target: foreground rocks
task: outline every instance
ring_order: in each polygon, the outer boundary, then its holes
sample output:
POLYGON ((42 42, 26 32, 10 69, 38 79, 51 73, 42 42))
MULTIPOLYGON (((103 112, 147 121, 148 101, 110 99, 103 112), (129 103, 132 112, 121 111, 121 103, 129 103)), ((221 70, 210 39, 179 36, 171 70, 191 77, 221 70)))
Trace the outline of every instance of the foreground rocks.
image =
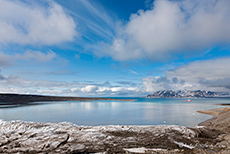
POLYGON ((78 126, 68 123, 40 123, 16 121, 4 121, 0 120, 0 153, 208 153, 226 151, 227 149, 228 142, 220 144, 219 143, 223 142, 223 138, 220 138, 221 132, 217 130, 201 126, 190 128, 179 126, 97 126, 93 127, 85 126, 78 126))

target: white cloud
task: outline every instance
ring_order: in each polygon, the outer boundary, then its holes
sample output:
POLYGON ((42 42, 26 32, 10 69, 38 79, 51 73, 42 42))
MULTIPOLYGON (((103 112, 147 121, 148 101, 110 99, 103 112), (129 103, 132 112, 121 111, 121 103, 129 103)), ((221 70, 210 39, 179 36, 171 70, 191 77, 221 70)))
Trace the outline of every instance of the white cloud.
POLYGON ((160 90, 184 90, 182 89, 191 90, 196 90, 200 89, 201 90, 224 91, 230 91, 230 58, 222 58, 220 59, 213 60, 199 61, 193 62, 187 65, 182 66, 175 69, 174 70, 166 71, 164 77, 160 76, 156 77, 147 77, 142 79, 143 85, 144 86, 146 91, 151 92, 157 91, 160 90))
POLYGON ((180 1, 156 0, 152 9, 147 11, 139 10, 137 14, 132 14, 128 23, 117 30, 117 36, 113 41, 112 45, 105 45, 101 52, 95 54, 111 56, 117 60, 149 59, 154 60, 164 60, 169 58, 176 53, 185 53, 191 51, 199 51, 218 45, 226 45, 230 43, 230 0, 190 0, 180 1))
POLYGON ((61 43, 61 42, 72 41, 77 34, 75 29, 76 25, 71 17, 66 14, 63 10, 61 6, 52 1, 46 5, 49 6, 42 6, 36 3, 31 2, 30 4, 26 3, 31 1, 22 2, 24 1, 15 0, 9 1, 5 0, 1 0, 0 3, 0 43, 6 44, 7 43, 14 43, 26 45, 51 45, 61 43))
POLYGON ((93 85, 90 85, 86 86, 82 88, 81 89, 82 92, 85 93, 83 92, 89 93, 93 93, 99 88, 97 86, 93 85))
POLYGON ((103 87, 98 87, 98 89, 95 94, 99 95, 114 96, 120 96, 118 95, 125 96, 138 96, 143 94, 143 90, 142 92, 140 87, 111 87, 113 86, 109 87, 105 87, 101 86, 103 87))
POLYGON ((75 92, 82 93, 84 95, 95 95, 99 96, 103 95, 108 96, 113 96, 124 95, 128 96, 135 95, 140 95, 140 91, 141 92, 139 87, 120 87, 106 86, 100 85, 102 86, 91 85, 87 85, 85 86, 79 90, 79 88, 72 88, 72 90, 70 91, 75 92))
POLYGON ((184 90, 182 89, 190 90, 194 90, 201 89, 201 87, 197 88, 199 87, 195 86, 196 83, 192 82, 194 83, 187 82, 184 80, 177 80, 179 79, 175 77, 173 78, 169 77, 165 77, 159 76, 161 77, 157 76, 159 77, 147 77, 142 79, 142 83, 144 87, 146 92, 153 92, 163 90, 184 90))

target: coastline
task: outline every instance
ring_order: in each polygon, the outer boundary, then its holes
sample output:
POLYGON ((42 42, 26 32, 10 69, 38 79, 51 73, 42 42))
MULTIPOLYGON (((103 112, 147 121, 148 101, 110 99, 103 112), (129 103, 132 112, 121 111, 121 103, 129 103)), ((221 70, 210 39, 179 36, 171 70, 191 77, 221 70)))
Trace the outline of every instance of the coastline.
POLYGON ((12 106, 15 105, 28 105, 34 102, 45 102, 62 101, 89 101, 104 100, 108 100, 125 101, 133 101, 135 100, 123 99, 119 99, 103 97, 76 97, 58 96, 50 96, 38 95, 34 95, 16 94, 0 94, 0 107, 4 105, 12 106))
POLYGON ((162 154, 171 153, 228 153, 230 150, 230 135, 228 135, 230 131, 230 107, 225 108, 204 111, 198 111, 198 112, 212 115, 214 117, 198 125, 200 126, 193 127, 189 127, 170 125, 144 126, 123 126, 119 125, 101 126, 79 126, 69 123, 64 122, 62 123, 41 123, 17 121, 6 121, 0 120, 0 153, 16 153, 20 152, 25 153, 158 153, 162 154))

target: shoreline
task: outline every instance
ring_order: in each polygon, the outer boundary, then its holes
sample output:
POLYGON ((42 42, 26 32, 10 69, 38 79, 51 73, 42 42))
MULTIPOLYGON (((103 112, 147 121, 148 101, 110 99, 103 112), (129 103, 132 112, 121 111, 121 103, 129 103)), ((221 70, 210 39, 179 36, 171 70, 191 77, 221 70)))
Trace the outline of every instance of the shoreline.
MULTIPOLYGON (((230 107, 222 107, 224 108, 219 108, 207 110, 201 111, 196 111, 199 113, 206 114, 210 115, 215 116, 219 115, 219 113, 223 112, 221 113, 226 112, 230 110, 230 107)), ((222 105, 221 103, 220 105, 222 105)))
POLYGON ((15 105, 29 105, 34 102, 45 102, 62 101, 89 101, 104 100, 108 100, 125 101, 134 101, 136 100, 124 99, 109 98, 105 97, 79 97, 55 96, 50 96, 38 95, 34 95, 16 94, 0 94, 0 107, 4 105, 14 106, 15 105))
POLYGON ((142 126, 129 126, 119 125, 97 126, 78 126, 67 122, 57 123, 42 123, 18 121, 6 121, 0 120, 0 153, 16 153, 20 152, 25 153, 157 153, 161 154, 172 153, 226 153, 230 150, 230 107, 226 108, 221 108, 204 111, 197 111, 200 113, 208 114, 213 116, 212 118, 199 124, 199 126, 194 127, 190 127, 170 125, 142 126))

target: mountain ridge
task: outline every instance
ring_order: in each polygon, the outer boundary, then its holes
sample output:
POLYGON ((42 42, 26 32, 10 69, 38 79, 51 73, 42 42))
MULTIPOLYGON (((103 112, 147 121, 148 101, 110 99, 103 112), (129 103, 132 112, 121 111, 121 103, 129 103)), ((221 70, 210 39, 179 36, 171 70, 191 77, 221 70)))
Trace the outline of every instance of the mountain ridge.
POLYGON ((163 90, 161 91, 157 91, 151 94, 147 95, 147 97, 152 98, 221 98, 230 98, 230 93, 226 92, 217 92, 201 90, 190 91, 188 90, 180 90, 176 91, 170 90, 163 90))

